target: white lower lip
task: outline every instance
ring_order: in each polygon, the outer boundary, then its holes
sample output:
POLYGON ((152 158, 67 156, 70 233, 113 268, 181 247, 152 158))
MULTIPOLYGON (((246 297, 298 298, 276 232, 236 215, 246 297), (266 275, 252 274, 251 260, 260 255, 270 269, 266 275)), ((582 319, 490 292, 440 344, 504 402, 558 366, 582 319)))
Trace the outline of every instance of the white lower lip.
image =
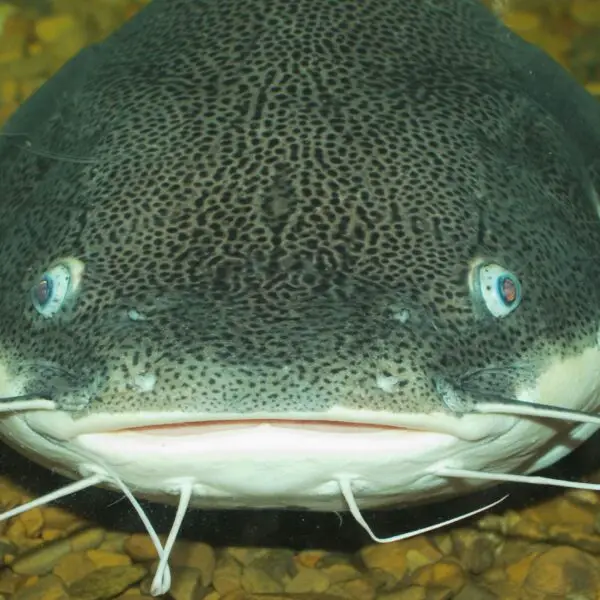
MULTIPOLYGON (((328 510, 333 497, 339 503, 339 479, 346 477, 354 480, 360 498, 361 490, 368 496, 383 497, 413 483, 416 477, 426 489, 435 486, 437 477, 426 472, 434 457, 442 455, 456 443, 456 438, 446 434, 392 428, 346 425, 337 423, 312 423, 306 426, 291 422, 243 422, 204 425, 155 427, 78 435, 73 444, 85 455, 101 457, 108 471, 114 471, 133 488, 146 495, 152 495, 159 491, 175 493, 182 481, 194 481, 195 504, 212 506, 230 502, 234 505, 253 506, 323 505, 328 510)), ((86 466, 80 465, 79 470, 85 472, 86 466)))

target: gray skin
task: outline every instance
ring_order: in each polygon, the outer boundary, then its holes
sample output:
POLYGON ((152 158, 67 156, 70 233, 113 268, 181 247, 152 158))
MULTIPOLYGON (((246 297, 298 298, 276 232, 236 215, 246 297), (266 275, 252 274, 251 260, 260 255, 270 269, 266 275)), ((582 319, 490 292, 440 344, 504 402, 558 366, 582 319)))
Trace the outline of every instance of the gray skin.
POLYGON ((471 399, 513 397, 517 388, 542 372, 551 356, 570 356, 595 343, 600 317, 600 230, 594 193, 600 144, 600 118, 597 105, 557 64, 510 33, 475 0, 157 0, 103 43, 82 51, 16 112, 0 141, 0 364, 10 380, 24 380, 23 392, 47 395, 76 418, 95 413, 179 410, 217 414, 321 414, 333 406, 398 412, 469 411, 471 399), (496 262, 519 277, 524 292, 521 306, 506 318, 494 318, 469 287, 469 269, 477 258, 496 262), (63 257, 75 257, 86 265, 81 287, 51 319, 37 314, 30 293, 48 267, 63 257), (458 392, 462 406, 446 406, 436 386, 441 382, 458 392), (157 378, 153 390, 142 393, 134 378, 151 374, 157 378), (397 377, 393 391, 379 389, 376 376, 397 377))

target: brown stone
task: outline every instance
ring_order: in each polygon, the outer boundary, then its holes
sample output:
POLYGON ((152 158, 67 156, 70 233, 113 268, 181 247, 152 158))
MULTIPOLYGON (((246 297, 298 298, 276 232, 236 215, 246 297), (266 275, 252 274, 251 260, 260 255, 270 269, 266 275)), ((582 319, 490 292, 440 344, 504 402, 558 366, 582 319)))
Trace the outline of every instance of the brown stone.
POLYGON ((580 505, 597 507, 600 503, 600 495, 596 491, 588 490, 569 489, 565 493, 565 495, 570 501, 580 505))
MULTIPOLYGON (((250 595, 243 590, 239 589, 238 590, 234 590, 222 596, 221 600, 249 600, 250 595)), ((276 600, 279 595, 275 594, 273 596, 269 596, 269 600, 276 600)))
POLYGON ((99 550, 103 550, 111 552, 115 552, 121 554, 122 554, 126 551, 124 550, 125 542, 130 537, 126 534, 119 532, 106 532, 105 538, 98 548, 99 550))
POLYGON ((60 559, 72 551, 71 546, 68 540, 64 539, 46 544, 35 550, 18 557, 11 565, 11 569, 15 572, 20 574, 35 575, 45 574, 50 572, 60 559))
POLYGON ((41 537, 43 541, 47 542, 54 541, 66 537, 65 531, 61 530, 44 528, 41 533, 41 537))
POLYGON ((98 548, 104 540, 106 534, 104 530, 96 527, 92 527, 80 531, 72 535, 68 538, 71 548, 74 552, 98 548))
POLYGON ((377 600, 426 600, 426 589, 420 586, 415 586, 411 585, 411 586, 401 590, 386 593, 378 595, 377 600))
POLYGON ((524 556, 518 560, 506 566, 503 572, 508 580, 510 582, 519 586, 522 585, 530 570, 532 562, 538 557, 539 553, 533 553, 524 556))
POLYGON ((21 520, 17 519, 13 519, 12 521, 9 521, 5 531, 5 536, 11 540, 15 545, 20 546, 22 541, 24 540, 28 541, 27 531, 24 524, 21 520))
POLYGON ((329 593, 311 593, 309 594, 248 594, 244 596, 227 596, 221 599, 223 600, 345 600, 338 595, 333 595, 329 593))
POLYGON ((2 569, 0 572, 0 593, 11 595, 25 583, 26 577, 13 572, 12 570, 6 569, 2 569))
POLYGON ((8 539, 2 537, 0 540, 0 565, 6 564, 5 560, 5 556, 10 555, 14 555, 16 548, 14 544, 8 539))
POLYGON ((576 528, 571 525, 567 525, 560 523, 550 527, 548 531, 548 536, 551 541, 561 545, 567 544, 575 546, 582 550, 597 554, 600 553, 600 535, 576 528))
POLYGON ((242 565, 246 567, 258 559, 263 557, 271 551, 266 548, 257 548, 235 547, 227 547, 227 553, 238 561, 242 565))
POLYGON ((426 600, 452 600, 455 595, 453 591, 449 588, 434 586, 427 589, 426 594, 426 600))
POLYGON ((229 553, 223 552, 218 557, 213 577, 213 586, 221 595, 225 595, 241 588, 241 583, 242 567, 239 562, 232 557, 229 553))
POLYGON ((336 583, 360 578, 362 574, 358 569, 350 564, 344 563, 335 563, 320 569, 327 577, 332 584, 336 583))
POLYGON ((17 518, 24 525, 25 533, 28 537, 36 537, 41 531, 44 526, 44 521, 41 509, 39 508, 33 508, 21 514, 17 518))
POLYGON ((453 598, 453 600, 498 600, 502 596, 498 596, 495 592, 488 588, 468 581, 467 583, 453 598))
POLYGON ((171 569, 172 575, 172 584, 168 594, 175 600, 192 600, 204 596, 199 594, 205 589, 202 582, 202 571, 189 567, 175 567, 171 569))
POLYGON ((374 600, 376 593, 375 585, 368 579, 364 578, 341 582, 331 586, 328 591, 330 594, 340 596, 352 600, 374 600))
POLYGON ((277 581, 284 582, 289 581, 298 571, 293 551, 285 549, 272 549, 251 563, 252 567, 262 570, 268 573, 270 577, 277 581))
POLYGON ((62 557, 53 569, 53 574, 59 577, 65 585, 69 586, 76 581, 96 569, 96 565, 87 557, 85 552, 72 552, 62 557))
POLYGON ((436 546, 443 555, 448 555, 453 553, 454 549, 453 541, 451 535, 447 534, 443 534, 441 535, 437 535, 433 538, 436 546))
POLYGON ((567 524, 572 526, 592 528, 594 521, 594 513, 591 506, 580 505, 570 500, 569 496, 563 495, 552 499, 521 511, 521 520, 533 521, 548 527, 557 523, 567 524))
POLYGON ((290 581, 285 584, 285 591, 289 593, 321 593, 326 591, 330 585, 330 581, 326 574, 315 568, 300 567, 297 573, 290 581))
POLYGON ((42 513, 45 525, 46 528, 64 531, 77 527, 82 528, 86 522, 66 510, 55 506, 46 506, 41 508, 42 513))
POLYGON ((495 552, 499 543, 493 534, 486 533, 475 530, 467 529, 458 529, 450 533, 455 551, 461 564, 468 571, 475 574, 479 574, 492 566, 495 560, 495 552))
MULTIPOLYGON (((116 596, 115 600, 150 600, 148 594, 143 593, 138 587, 133 587, 128 589, 120 595, 116 596)), ((206 598, 202 598, 202 600, 206 600, 206 598)))
POLYGON ((407 571, 407 562, 406 555, 411 546, 404 542, 393 542, 388 544, 377 544, 364 547, 360 552, 360 557, 367 569, 383 571, 391 575, 397 581, 401 580, 407 571))
POLYGON ((206 586, 211 585, 216 563, 214 550, 208 545, 203 543, 179 542, 174 547, 169 561, 172 566, 179 567, 189 567, 195 569, 201 573, 202 585, 206 586))
POLYGON ((135 561, 151 561, 157 559, 158 555, 154 546, 149 536, 144 534, 133 534, 124 541, 124 551, 135 561))
POLYGON ((438 549, 424 536, 422 536, 406 541, 407 548, 406 555, 407 569, 409 573, 413 573, 417 569, 423 566, 435 563, 441 559, 442 555, 438 549))
POLYGON ((305 567, 312 568, 316 567, 321 559, 327 556, 327 552, 320 550, 309 550, 305 551, 301 551, 295 556, 295 560, 301 565, 305 567))
POLYGON ((52 574, 41 578, 33 584, 21 588, 18 592, 14 594, 11 600, 69 600, 69 597, 60 579, 52 574))
POLYGON ((241 580, 242 588, 249 593, 262 594, 271 594, 278 593, 283 591, 283 587, 282 583, 272 578, 268 573, 261 569, 258 569, 252 566, 248 566, 243 569, 241 580))
POLYGON ((452 558, 445 558, 435 563, 423 566, 414 574, 412 582, 427 587, 433 587, 448 588, 455 594, 464 586, 467 580, 466 575, 461 565, 452 558))
POLYGON ((596 558, 577 549, 567 546, 560 546, 551 549, 540 555, 532 562, 530 570, 525 579, 524 585, 528 590, 552 596, 565 597, 569 594, 589 594, 600 587, 600 572, 596 558))
POLYGON ((72 600, 104 600, 112 598, 120 594, 131 585, 140 581, 147 574, 147 569, 141 565, 129 565, 127 566, 106 567, 92 572, 80 579, 70 586, 68 590, 72 600))
POLYGON ((122 554, 98 549, 94 549, 86 551, 86 555, 96 568, 96 569, 100 568, 116 566, 130 565, 132 561, 130 557, 126 554, 122 554))

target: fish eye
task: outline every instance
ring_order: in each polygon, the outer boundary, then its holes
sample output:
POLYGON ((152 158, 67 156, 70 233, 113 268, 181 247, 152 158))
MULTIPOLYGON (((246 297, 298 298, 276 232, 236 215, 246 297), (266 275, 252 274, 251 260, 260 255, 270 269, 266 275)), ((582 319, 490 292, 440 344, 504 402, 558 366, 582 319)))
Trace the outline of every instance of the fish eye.
POLYGON ((472 283, 472 290, 474 294, 485 306, 488 312, 495 317, 502 318, 510 314, 520 305, 522 297, 520 281, 516 275, 498 264, 490 263, 483 263, 476 266, 472 283))
POLYGON ((46 318, 50 318, 60 310, 69 295, 72 279, 72 275, 71 270, 67 264, 60 263, 53 266, 43 273, 31 290, 31 299, 34 307, 40 315, 46 318))

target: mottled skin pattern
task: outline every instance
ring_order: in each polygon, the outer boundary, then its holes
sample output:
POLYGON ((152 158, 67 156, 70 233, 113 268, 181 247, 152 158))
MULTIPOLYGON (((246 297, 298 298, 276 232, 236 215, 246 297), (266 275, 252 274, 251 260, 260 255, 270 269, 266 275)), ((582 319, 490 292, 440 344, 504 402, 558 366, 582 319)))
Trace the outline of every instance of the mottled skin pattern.
POLYGON ((82 415, 100 411, 171 410, 254 413, 321 412, 335 405, 379 410, 427 412, 446 408, 432 383, 436 379, 510 397, 515 384, 536 376, 549 355, 569 355, 594 343, 600 318, 600 233, 593 189, 600 137, 600 119, 595 103, 551 61, 513 36, 474 0, 154 0, 150 7, 105 42, 81 53, 15 115, 4 132, 27 135, 0 139, 0 360, 11 377, 27 375, 26 391, 51 393, 60 407, 82 415), (518 275, 523 285, 523 304, 509 318, 495 319, 474 302, 468 286, 469 267, 476 258, 490 259, 518 275), (69 255, 84 261, 86 269, 80 294, 52 319, 43 319, 32 307, 29 292, 52 262, 69 255), (155 374, 155 390, 142 395, 132 384, 134 376, 155 374), (394 390, 385 392, 376 385, 377 375, 398 377, 394 390), (495 368, 469 378, 473 369, 495 368))

